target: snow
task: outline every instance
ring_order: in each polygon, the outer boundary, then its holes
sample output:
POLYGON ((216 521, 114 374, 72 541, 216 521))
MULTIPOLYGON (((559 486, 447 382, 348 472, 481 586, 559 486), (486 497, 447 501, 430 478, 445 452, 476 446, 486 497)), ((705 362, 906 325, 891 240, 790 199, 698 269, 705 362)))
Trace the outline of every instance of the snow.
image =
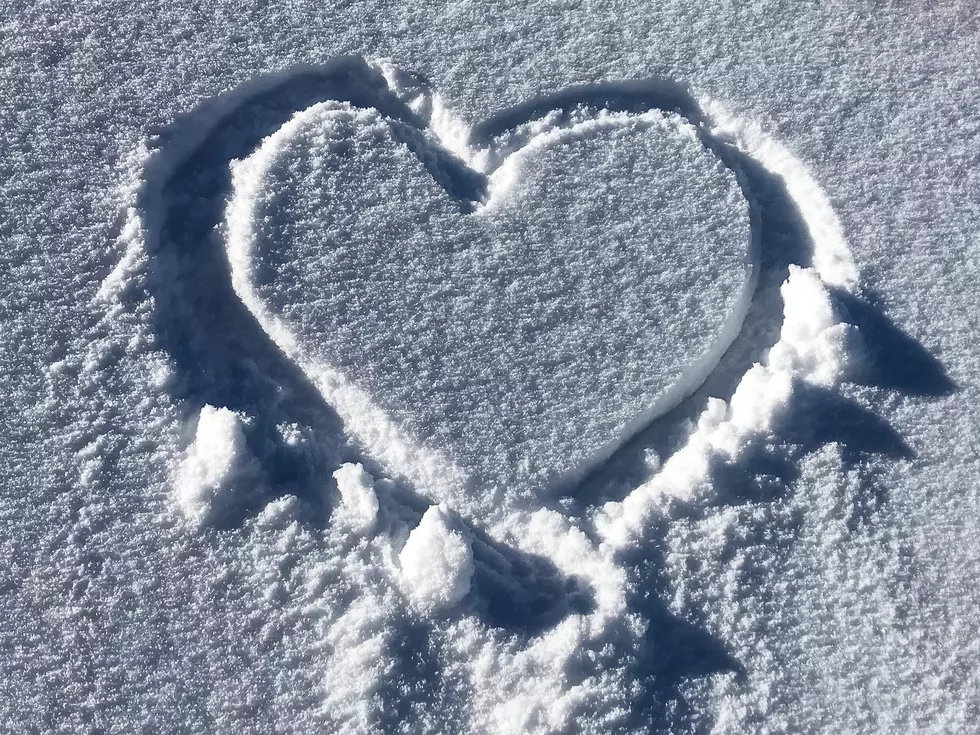
POLYGON ((377 520, 379 504, 374 488, 374 478, 366 472, 362 464, 345 463, 332 474, 341 496, 343 508, 342 519, 338 516, 337 521, 345 522, 356 532, 368 532, 372 530, 377 520))
POLYGON ((245 421, 241 415, 227 409, 205 405, 200 412, 193 440, 178 470, 178 475, 174 482, 177 503, 189 518, 199 522, 219 511, 222 504, 228 502, 228 496, 235 492, 236 484, 247 483, 256 472, 255 461, 247 449, 243 427, 245 421))
POLYGON ((438 504, 427 509, 419 523, 410 533, 398 557, 401 568, 401 577, 410 598, 422 611, 429 613, 459 602, 469 593, 473 571, 473 555, 469 543, 458 530, 448 508, 438 504))
POLYGON ((3 484, 0 494, 0 730, 14 732, 879 732, 972 733, 979 718, 980 408, 977 117, 980 24, 970 3, 599 3, 281 4, 177 3, 14 3, 0 15, 0 268, 0 390, 3 484))
POLYGON ((297 114, 233 169, 233 193, 227 211, 228 252, 236 291, 276 343, 314 379, 354 435, 392 471, 460 508, 473 505, 473 487, 499 510, 579 478, 649 420, 673 407, 697 386, 736 335, 754 279, 747 206, 732 174, 703 149, 693 128, 652 113, 639 117, 605 115, 540 134, 501 161, 491 176, 488 200, 473 214, 462 211, 427 172, 441 153, 434 145, 415 153, 398 138, 413 135, 375 113, 326 102, 297 114), (596 171, 611 172, 602 188, 585 195, 596 171), (643 213, 652 205, 664 213, 653 223, 643 213), (676 299, 680 292, 701 294, 699 299, 676 299))

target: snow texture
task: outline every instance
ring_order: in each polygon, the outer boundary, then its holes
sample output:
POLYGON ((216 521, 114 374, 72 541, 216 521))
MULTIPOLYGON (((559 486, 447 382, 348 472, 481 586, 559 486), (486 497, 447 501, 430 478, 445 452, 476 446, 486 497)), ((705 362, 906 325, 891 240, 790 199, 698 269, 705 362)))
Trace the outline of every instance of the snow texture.
POLYGON ((385 733, 975 733, 980 716, 980 543, 979 201, 980 22, 970 2, 685 3, 377 3, 73 3, 8 3, 0 15, 0 268, 0 392, 3 482, 0 497, 0 731, 68 733, 196 732, 385 733))

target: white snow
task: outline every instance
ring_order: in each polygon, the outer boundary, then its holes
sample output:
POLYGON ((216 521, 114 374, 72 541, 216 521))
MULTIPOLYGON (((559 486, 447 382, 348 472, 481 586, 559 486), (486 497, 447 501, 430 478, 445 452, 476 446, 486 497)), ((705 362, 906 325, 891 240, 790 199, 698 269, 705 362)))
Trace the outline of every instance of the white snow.
POLYGON ((337 518, 351 527, 355 532, 362 533, 371 531, 377 520, 379 504, 374 488, 374 479, 360 463, 345 463, 333 473, 343 506, 342 518, 337 518))
POLYGON ((199 413, 193 441, 179 467, 175 481, 176 501, 190 520, 203 521, 217 511, 242 484, 252 482, 256 473, 256 464, 246 445, 243 427, 245 420, 243 416, 228 409, 205 405, 199 413))
POLYGON ((423 612, 431 613, 459 602, 469 593, 473 571, 473 555, 469 542, 460 531, 450 511, 443 505, 433 505, 427 510, 417 525, 410 533, 398 556, 401 580, 412 602, 423 612))
POLYGON ((394 134, 391 123, 377 113, 324 102, 296 115, 233 169, 234 192, 227 212, 227 245, 235 290, 280 348, 299 363, 341 414, 351 432, 393 472, 458 508, 497 518, 507 505, 528 500, 584 474, 653 417, 671 409, 699 385, 738 332, 755 278, 746 202, 731 173, 704 151, 691 126, 652 112, 643 116, 605 115, 542 134, 504 161, 491 178, 489 202, 474 215, 462 213, 394 134))
POLYGON ((966 2, 684 3, 385 3, 123 3, 10 3, 0 15, 0 391, 3 485, 0 489, 0 732, 591 733, 974 733, 980 716, 980 541, 979 186, 980 22, 966 2))

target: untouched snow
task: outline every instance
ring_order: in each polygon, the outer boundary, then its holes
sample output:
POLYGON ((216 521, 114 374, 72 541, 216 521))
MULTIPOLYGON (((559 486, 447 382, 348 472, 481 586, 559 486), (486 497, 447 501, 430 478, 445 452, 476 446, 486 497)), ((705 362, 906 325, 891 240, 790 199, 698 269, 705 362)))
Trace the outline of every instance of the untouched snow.
POLYGON ((4 484, 0 500, 0 730, 14 732, 463 732, 530 733, 750 732, 973 733, 980 718, 980 541, 980 414, 977 72, 980 24, 970 3, 678 4, 451 3, 397 7, 361 0, 346 5, 8 4, 1 15, 0 206, 4 484), (500 335, 541 324, 546 350, 500 335), (520 284, 506 303, 490 273, 520 284))

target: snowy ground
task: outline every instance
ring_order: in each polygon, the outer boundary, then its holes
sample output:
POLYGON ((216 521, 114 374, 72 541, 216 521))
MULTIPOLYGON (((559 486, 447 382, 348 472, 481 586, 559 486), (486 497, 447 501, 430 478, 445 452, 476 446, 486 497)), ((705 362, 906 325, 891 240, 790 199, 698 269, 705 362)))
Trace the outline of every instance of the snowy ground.
POLYGON ((3 484, 0 507, 0 720, 3 732, 557 732, 976 732, 980 718, 980 541, 980 346, 980 194, 980 10, 968 0, 811 3, 454 3, 425 7, 357 1, 343 6, 35 3, 0 9, 0 195, 3 484))

